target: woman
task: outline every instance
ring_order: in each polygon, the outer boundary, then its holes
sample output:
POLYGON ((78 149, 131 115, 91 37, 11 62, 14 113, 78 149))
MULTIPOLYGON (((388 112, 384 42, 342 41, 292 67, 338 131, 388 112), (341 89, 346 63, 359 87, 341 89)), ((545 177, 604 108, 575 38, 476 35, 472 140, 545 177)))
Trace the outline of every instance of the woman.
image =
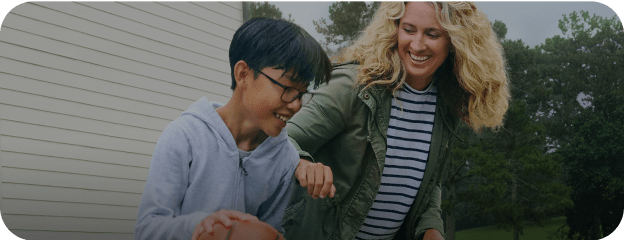
POLYGON ((288 239, 442 239, 443 223, 440 214, 441 191, 440 182, 450 149, 449 141, 460 118, 477 131, 484 127, 500 127, 509 99, 508 87, 501 47, 484 14, 472 3, 418 3, 384 2, 360 39, 343 53, 342 58, 346 63, 336 66, 329 84, 316 91, 314 98, 286 125, 290 140, 298 150, 301 158, 295 174, 299 184, 307 189, 296 187, 282 222, 288 239))

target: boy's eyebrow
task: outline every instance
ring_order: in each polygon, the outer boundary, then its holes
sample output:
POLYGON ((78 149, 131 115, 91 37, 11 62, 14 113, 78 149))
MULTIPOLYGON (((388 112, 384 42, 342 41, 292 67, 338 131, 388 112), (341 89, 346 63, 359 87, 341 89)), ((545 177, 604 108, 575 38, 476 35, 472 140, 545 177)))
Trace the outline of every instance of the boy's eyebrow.
POLYGON ((285 73, 281 75, 280 78, 285 78, 283 77, 290 79, 294 78, 293 77, 293 75, 291 74, 285 73))
POLYGON ((285 70, 284 72, 280 77, 280 78, 285 77, 289 79, 292 79, 294 75, 291 73, 291 71, 286 72, 285 70))
MULTIPOLYGON (((283 84, 285 83, 281 83, 286 87, 297 88, 291 84, 293 84, 293 76, 295 75, 290 72, 285 72, 278 78, 276 79, 287 78, 289 81, 289 83, 283 84)), ((306 85, 306 91, 304 92, 308 92, 307 89, 309 86, 309 84, 306 85)))

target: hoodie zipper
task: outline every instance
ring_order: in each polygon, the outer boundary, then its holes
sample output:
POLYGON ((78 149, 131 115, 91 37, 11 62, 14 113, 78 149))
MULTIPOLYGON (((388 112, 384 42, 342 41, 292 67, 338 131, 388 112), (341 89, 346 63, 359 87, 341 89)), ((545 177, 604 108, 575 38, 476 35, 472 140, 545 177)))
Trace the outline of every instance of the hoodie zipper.
POLYGON ((234 203, 233 201, 231 209, 237 209, 238 205, 237 206, 239 199, 239 189, 240 181, 242 181, 241 177, 244 173, 244 176, 247 176, 248 174, 246 170, 243 165, 243 162, 241 158, 239 158, 239 170, 235 182, 235 187, 234 185, 235 192, 234 203))
POLYGON ((242 168, 242 172, 243 171, 245 176, 249 175, 248 174, 245 168, 244 168, 242 159, 239 158, 239 167, 242 168))

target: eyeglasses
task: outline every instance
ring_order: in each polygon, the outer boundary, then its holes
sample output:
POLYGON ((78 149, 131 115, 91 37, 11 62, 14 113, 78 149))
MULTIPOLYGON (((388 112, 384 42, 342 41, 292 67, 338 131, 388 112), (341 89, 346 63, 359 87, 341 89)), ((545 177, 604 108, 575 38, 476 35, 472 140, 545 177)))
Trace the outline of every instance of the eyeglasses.
POLYGON ((292 87, 287 87, 278 82, 261 71, 259 70, 254 70, 260 73, 266 77, 273 83, 284 89, 281 96, 281 100, 287 103, 290 103, 296 100, 296 99, 300 99, 303 105, 307 104, 312 97, 313 97, 313 93, 306 91, 307 92, 302 92, 292 87))

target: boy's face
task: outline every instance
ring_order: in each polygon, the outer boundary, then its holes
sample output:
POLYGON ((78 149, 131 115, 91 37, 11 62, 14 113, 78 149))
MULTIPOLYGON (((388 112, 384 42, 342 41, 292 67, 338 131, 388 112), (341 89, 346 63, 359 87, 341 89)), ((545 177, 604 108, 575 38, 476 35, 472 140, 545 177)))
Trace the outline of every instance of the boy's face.
POLYGON ((269 77, 285 87, 291 87, 301 92, 307 91, 307 84, 296 84, 290 81, 292 74, 291 72, 284 74, 284 70, 271 68, 268 67, 261 70, 262 73, 259 73, 257 79, 251 81, 249 87, 245 93, 245 102, 253 120, 260 129, 268 135, 273 137, 277 136, 286 125, 286 122, 296 113, 301 109, 301 98, 288 103, 281 99, 284 92, 284 88, 273 82, 267 77, 269 77))

